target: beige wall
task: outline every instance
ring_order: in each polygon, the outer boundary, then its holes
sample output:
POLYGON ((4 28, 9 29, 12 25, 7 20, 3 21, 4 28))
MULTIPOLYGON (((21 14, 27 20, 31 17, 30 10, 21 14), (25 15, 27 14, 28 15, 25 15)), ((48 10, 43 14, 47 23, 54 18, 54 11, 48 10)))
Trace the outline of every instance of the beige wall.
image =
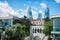
POLYGON ((44 25, 44 20, 35 20, 31 21, 32 24, 35 25, 44 25))

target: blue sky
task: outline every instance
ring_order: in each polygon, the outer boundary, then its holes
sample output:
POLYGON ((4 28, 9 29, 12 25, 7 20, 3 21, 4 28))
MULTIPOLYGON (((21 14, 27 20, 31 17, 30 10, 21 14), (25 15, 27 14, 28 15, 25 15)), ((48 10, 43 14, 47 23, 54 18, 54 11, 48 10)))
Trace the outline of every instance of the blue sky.
POLYGON ((21 11, 18 9, 26 10, 27 8, 27 7, 31 6, 32 8, 32 10, 36 11, 37 14, 40 10, 41 11, 44 13, 46 8, 48 7, 50 11, 50 14, 55 14, 60 13, 60 0, 0 0, 2 2, 8 1, 7 2, 9 5, 10 6, 16 11, 18 10, 21 11))

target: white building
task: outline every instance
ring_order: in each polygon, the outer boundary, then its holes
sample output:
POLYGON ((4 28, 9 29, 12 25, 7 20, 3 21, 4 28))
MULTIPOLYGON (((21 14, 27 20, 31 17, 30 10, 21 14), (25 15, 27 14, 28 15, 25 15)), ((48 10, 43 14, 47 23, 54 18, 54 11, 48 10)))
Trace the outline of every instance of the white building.
POLYGON ((42 40, 45 35, 44 35, 42 31, 44 28, 44 26, 30 26, 30 34, 31 40, 35 40, 33 39, 37 40, 38 38, 40 40, 41 39, 42 40), (35 38, 36 38, 36 39, 35 39, 35 38))
POLYGON ((30 36, 31 40, 42 40, 44 36, 43 31, 42 31, 44 28, 44 19, 43 18, 40 18, 36 19, 32 19, 31 21, 32 25, 30 27, 30 36))

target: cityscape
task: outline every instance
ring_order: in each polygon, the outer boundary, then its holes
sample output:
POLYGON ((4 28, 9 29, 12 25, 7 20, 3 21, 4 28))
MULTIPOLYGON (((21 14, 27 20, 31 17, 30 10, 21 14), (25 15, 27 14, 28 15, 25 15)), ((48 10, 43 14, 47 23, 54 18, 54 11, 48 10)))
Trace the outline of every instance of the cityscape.
POLYGON ((60 40, 60 0, 0 0, 0 40, 60 40))

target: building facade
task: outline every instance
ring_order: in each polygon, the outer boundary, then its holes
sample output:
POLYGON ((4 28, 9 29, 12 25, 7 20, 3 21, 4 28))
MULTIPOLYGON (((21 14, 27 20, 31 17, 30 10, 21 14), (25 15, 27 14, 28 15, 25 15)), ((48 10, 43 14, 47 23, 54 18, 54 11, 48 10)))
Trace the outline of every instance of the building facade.
POLYGON ((13 18, 14 17, 9 14, 5 13, 0 13, 0 28, 3 28, 7 26, 11 27, 13 22, 12 18, 13 20, 13 18))
POLYGON ((34 19, 31 21, 32 25, 36 25, 35 26, 37 25, 42 26, 44 25, 44 19, 43 18, 41 19, 34 19))
POLYGON ((49 8, 46 8, 44 16, 46 19, 46 17, 50 17, 49 10, 49 8))
POLYGON ((38 13, 38 19, 41 19, 42 17, 42 13, 38 13))
POLYGON ((43 32, 42 31, 44 28, 44 26, 30 26, 30 36, 31 40, 42 40, 44 36, 43 32))
POLYGON ((28 18, 32 18, 32 11, 30 6, 28 9, 28 10, 27 14, 28 18))
POLYGON ((32 25, 30 27, 30 36, 31 40, 42 40, 44 36, 43 31, 42 31, 44 28, 44 19, 43 18, 40 18, 36 19, 32 19, 31 21, 32 25))
POLYGON ((55 15, 51 15, 52 20, 53 24, 53 30, 51 32, 53 35, 53 40, 60 40, 60 14, 53 14, 55 15))

